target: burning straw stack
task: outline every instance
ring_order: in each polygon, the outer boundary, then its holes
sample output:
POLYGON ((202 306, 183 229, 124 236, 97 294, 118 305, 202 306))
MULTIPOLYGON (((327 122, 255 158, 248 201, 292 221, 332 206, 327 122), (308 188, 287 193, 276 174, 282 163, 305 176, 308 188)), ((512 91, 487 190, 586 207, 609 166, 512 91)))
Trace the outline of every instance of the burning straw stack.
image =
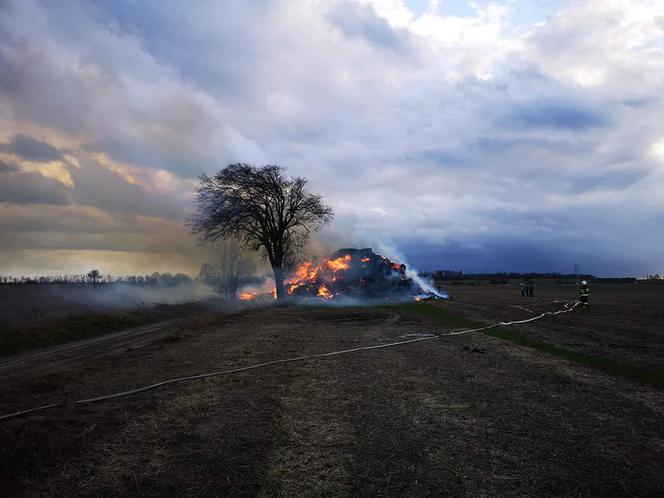
POLYGON ((406 265, 392 262, 387 258, 374 253, 371 248, 358 249, 346 248, 337 251, 318 263, 311 261, 305 262, 296 269, 293 277, 286 284, 287 292, 298 300, 305 301, 313 298, 325 301, 336 300, 407 300, 427 294, 422 288, 406 275, 406 265))

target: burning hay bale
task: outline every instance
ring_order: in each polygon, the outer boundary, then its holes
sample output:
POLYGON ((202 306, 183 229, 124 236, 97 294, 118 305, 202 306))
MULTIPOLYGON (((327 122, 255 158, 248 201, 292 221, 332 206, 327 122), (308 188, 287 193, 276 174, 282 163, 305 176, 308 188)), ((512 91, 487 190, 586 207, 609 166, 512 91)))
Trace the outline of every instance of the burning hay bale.
POLYGON ((436 297, 435 293, 425 290, 408 275, 406 265, 393 262, 387 258, 377 254, 370 248, 356 249, 342 248, 320 262, 308 261, 300 265, 295 271, 293 277, 286 282, 287 292, 298 301, 316 299, 324 301, 379 300, 405 300, 436 297))

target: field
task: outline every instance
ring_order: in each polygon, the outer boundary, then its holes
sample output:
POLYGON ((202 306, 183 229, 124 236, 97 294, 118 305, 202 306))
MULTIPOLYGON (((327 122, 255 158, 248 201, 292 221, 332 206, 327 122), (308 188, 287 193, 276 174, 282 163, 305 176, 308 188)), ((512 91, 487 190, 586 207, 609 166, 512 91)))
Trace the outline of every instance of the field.
POLYGON ((65 400, 63 406, 1 421, 0 496, 303 496, 481 496, 663 496, 664 486, 664 287, 611 284, 592 286, 591 307, 521 325, 334 356, 272 365, 254 370, 167 385, 154 390, 89 404, 73 404, 75 400, 123 391, 171 378, 237 368, 274 360, 407 340, 455 331, 481 324, 520 319, 559 309, 576 295, 575 286, 537 285, 535 298, 521 298, 515 286, 454 286, 451 301, 350 308, 292 306, 257 308, 229 314, 201 309, 195 314, 48 349, 0 359, 0 414, 65 400))
POLYGON ((38 285, 34 284, 18 285, 8 284, 0 285, 0 324, 10 327, 36 324, 46 320, 62 319, 74 315, 80 315, 92 313, 110 313, 159 305, 176 304, 206 298, 210 293, 210 289, 194 282, 171 286, 132 285, 125 283, 103 284, 62 284, 54 283, 38 285))

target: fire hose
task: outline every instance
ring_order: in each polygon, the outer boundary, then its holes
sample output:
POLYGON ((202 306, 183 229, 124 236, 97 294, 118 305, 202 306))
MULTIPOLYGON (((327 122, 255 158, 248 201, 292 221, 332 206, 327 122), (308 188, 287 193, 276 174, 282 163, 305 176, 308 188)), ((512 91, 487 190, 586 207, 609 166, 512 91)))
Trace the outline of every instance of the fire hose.
MULTIPOLYGON (((334 356, 362 351, 382 349, 423 341, 436 340, 442 337, 465 335, 469 333, 483 331, 502 326, 507 326, 531 322, 546 317, 570 312, 578 305, 580 301, 566 302, 563 309, 555 312, 548 311, 527 319, 505 322, 501 321, 484 327, 468 329, 441 334, 435 334, 424 337, 391 343, 368 346, 336 351, 275 360, 239 368, 170 379, 134 389, 97 397, 76 400, 72 404, 88 404, 139 393, 158 388, 169 384, 231 374, 265 367, 273 365, 334 356)), ((38 411, 64 406, 65 400, 61 402, 50 404, 15 412, 0 416, 0 420, 5 420, 38 411)))

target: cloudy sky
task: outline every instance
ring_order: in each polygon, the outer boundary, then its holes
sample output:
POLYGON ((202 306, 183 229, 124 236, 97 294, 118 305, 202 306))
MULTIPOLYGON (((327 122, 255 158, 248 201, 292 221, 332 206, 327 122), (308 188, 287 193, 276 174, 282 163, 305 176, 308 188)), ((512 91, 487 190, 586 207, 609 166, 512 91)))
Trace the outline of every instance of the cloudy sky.
POLYGON ((231 162, 277 163, 310 180, 311 191, 321 193, 336 212, 336 221, 319 236, 329 246, 390 246, 420 269, 551 271, 571 272, 575 262, 585 271, 603 275, 664 273, 664 3, 660 0, 366 0, 74 1, 0 0, 0 275, 81 272, 94 266, 113 274, 185 271, 194 274, 208 254, 183 228, 183 218, 192 208, 192 191, 200 173, 213 173, 231 162))

